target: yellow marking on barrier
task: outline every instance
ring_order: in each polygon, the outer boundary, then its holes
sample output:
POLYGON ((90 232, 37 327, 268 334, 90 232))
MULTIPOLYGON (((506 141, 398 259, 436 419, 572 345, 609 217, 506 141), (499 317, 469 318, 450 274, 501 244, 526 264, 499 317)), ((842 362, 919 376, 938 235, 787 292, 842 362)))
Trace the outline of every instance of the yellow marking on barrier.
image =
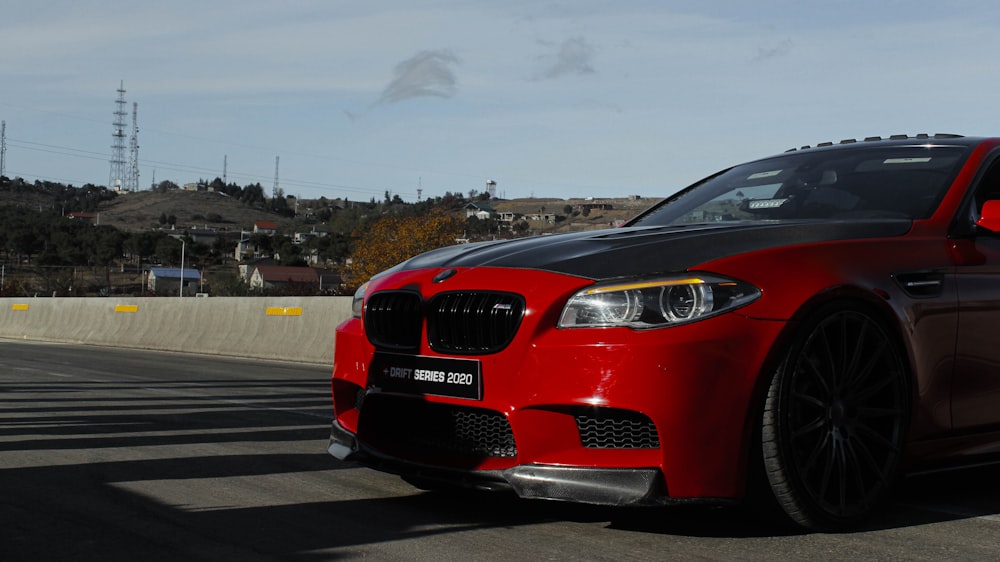
POLYGON ((138 305, 116 305, 114 309, 115 313, 134 313, 138 311, 138 305))
POLYGON ((12 310, 17 311, 25 311, 29 310, 29 305, 27 304, 12 304, 12 310))
POLYGON ((266 316, 302 316, 302 307, 266 307, 266 316))

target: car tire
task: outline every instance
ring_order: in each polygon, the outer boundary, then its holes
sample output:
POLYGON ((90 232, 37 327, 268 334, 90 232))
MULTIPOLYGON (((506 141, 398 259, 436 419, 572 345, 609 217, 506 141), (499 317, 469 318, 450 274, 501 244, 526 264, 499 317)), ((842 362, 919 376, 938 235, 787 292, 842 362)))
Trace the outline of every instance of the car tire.
POLYGON ((762 415, 760 433, 764 472, 776 502, 792 521, 814 531, 838 531, 858 526, 885 497, 897 475, 909 420, 911 403, 909 377, 899 345, 879 317, 864 308, 838 301, 822 308, 804 322, 769 384, 762 415))

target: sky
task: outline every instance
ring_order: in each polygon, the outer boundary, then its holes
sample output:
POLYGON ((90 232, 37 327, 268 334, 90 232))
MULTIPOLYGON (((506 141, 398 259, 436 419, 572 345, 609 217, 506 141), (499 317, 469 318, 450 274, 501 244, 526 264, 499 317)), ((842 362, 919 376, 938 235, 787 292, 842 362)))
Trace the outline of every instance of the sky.
POLYGON ((891 134, 948 133, 983 136, 1000 134, 991 112, 1000 103, 1000 3, 962 0, 757 0, 503 0, 383 0, 372 2, 337 0, 182 0, 114 3, 103 0, 0 1, 0 118, 6 125, 5 175, 75 185, 108 185, 119 86, 126 91, 126 152, 130 142, 133 104, 137 104, 139 189, 167 180, 180 184, 223 177, 241 186, 260 183, 269 195, 276 183, 283 193, 309 199, 381 200, 387 192, 409 202, 455 193, 484 192, 490 180, 501 198, 662 197, 730 165, 818 142, 891 134))

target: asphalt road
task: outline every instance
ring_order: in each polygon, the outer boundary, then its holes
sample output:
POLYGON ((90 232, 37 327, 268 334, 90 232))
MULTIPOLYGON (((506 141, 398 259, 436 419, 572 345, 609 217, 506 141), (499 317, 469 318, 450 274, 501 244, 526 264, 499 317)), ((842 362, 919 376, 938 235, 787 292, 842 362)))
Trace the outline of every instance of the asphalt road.
POLYGON ((360 557, 403 560, 620 560, 625 559, 972 560, 1000 558, 1000 468, 986 468, 908 479, 890 506, 859 531, 841 534, 802 534, 761 520, 748 510, 731 508, 618 509, 516 499, 506 495, 420 493, 394 477, 337 461, 325 453, 329 421, 328 366, 239 360, 204 356, 0 340, 0 560, 325 560, 360 557))

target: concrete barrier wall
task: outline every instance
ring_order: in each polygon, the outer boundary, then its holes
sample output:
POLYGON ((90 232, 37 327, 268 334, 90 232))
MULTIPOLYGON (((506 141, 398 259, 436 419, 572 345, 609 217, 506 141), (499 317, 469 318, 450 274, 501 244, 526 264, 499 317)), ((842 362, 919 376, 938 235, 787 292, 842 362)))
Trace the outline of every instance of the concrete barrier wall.
POLYGON ((111 346, 332 364, 335 327, 350 316, 351 297, 219 297, 201 298, 175 297, 145 298, 127 297, 123 298, 0 298, 0 337, 21 339, 111 346))

